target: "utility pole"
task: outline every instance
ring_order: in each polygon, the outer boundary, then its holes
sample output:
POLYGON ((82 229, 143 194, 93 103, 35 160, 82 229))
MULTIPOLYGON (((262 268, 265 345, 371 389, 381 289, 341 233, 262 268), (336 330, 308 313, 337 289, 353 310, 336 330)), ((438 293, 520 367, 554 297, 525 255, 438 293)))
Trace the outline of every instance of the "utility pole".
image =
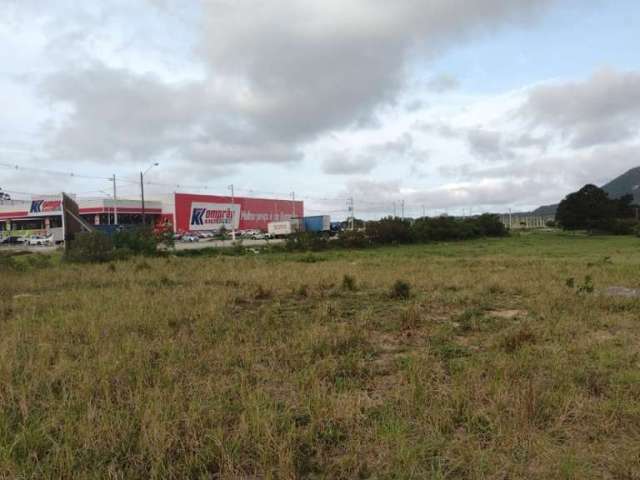
POLYGON ((422 218, 426 218, 426 210, 424 205, 422 205, 422 218))
POLYGON ((232 224, 232 241, 236 242, 235 241, 236 239, 235 222, 235 208, 234 203, 235 205, 234 198, 234 186, 232 183, 229 187, 229 188, 231 192, 232 214, 231 222, 232 224))
POLYGON ((116 174, 113 174, 113 179, 112 177, 113 185, 113 195, 114 209, 113 207, 114 213, 114 224, 118 226, 118 218, 117 199, 116 178, 116 174))
POLYGON ((510 207, 509 209, 509 228, 511 231, 512 227, 512 211, 510 207))
POLYGON ((295 218, 296 216, 295 199, 295 192, 291 192, 292 204, 292 218, 295 218))
POLYGON ((402 220, 404 220, 405 216, 405 203, 404 198, 401 202, 401 208, 402 220))
POLYGON ((147 226, 146 225, 146 216, 145 207, 144 188, 143 173, 141 170, 140 175, 141 199, 141 205, 142 213, 143 225, 147 226))
POLYGON ((393 217, 395 218, 397 217, 396 206, 396 201, 393 201, 393 217))
POLYGON ((351 197, 347 199, 347 204, 349 215, 349 219, 350 227, 352 231, 355 230, 354 206, 354 199, 355 198, 351 197))

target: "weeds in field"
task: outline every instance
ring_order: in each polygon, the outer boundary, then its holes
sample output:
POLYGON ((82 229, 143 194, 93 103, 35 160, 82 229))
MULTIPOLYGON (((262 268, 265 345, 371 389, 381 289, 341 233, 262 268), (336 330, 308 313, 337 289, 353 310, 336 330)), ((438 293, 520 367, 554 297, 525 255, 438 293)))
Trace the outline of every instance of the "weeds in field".
POLYGON ((568 288, 575 289, 577 294, 590 294, 594 293, 595 289, 594 283, 592 278, 590 275, 586 275, 583 281, 580 285, 576 285, 575 278, 568 278, 565 283, 568 288))
POLYGON ((411 286, 408 282, 401 280, 397 280, 391 288, 390 293, 390 297, 396 299, 406 299, 410 298, 411 294, 411 286))
POLYGON ((343 277, 342 282, 342 289, 348 291, 356 291, 357 289, 357 285, 355 277, 351 275, 347 274, 346 273, 343 277))
POLYGON ((364 250, 344 256, 327 251, 322 262, 301 262, 279 253, 249 257, 211 256, 133 259, 105 265, 83 265, 12 258, 19 268, 3 268, 0 283, 0 478, 567 478, 637 478, 640 383, 637 368, 640 306, 636 300, 569 294, 588 284, 588 259, 601 258, 613 251, 626 260, 598 265, 597 285, 636 284, 640 253, 632 239, 524 235, 500 242, 364 250), (565 288, 557 281, 571 275, 580 280, 565 288), (354 279, 357 295, 343 281, 348 276, 354 279))

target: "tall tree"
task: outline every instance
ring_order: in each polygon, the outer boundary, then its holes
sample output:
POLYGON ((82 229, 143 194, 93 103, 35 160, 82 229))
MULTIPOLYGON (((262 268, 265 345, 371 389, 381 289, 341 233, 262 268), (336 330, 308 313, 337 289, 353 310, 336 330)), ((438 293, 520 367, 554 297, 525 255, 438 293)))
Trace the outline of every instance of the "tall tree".
MULTIPOLYGON (((620 209, 619 201, 610 199, 605 191, 591 184, 585 186, 577 192, 568 195, 559 205, 556 215, 556 220, 561 224, 564 229, 571 230, 610 230, 612 225, 617 217, 620 209)), ((624 203, 621 208, 624 210, 624 203)))

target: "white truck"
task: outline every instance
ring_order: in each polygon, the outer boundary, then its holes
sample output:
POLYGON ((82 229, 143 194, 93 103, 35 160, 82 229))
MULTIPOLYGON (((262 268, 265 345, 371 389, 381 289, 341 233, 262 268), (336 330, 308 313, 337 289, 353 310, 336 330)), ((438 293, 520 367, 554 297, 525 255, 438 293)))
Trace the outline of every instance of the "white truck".
POLYGON ((275 238, 279 238, 284 237, 290 235, 298 230, 297 223, 292 222, 290 219, 286 221, 282 221, 272 222, 268 223, 268 233, 270 237, 275 238))

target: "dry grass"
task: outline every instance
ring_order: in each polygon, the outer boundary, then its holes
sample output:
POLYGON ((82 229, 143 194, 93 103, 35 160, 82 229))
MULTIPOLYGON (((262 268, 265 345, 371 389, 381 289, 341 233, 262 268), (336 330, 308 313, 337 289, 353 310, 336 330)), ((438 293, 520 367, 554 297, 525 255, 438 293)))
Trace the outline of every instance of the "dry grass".
POLYGON ((0 477, 7 478, 495 478, 640 479, 640 300, 599 296, 598 291, 612 285, 640 288, 638 239, 527 236, 503 240, 315 255, 325 261, 309 262, 297 255, 141 260, 94 266, 63 265, 2 272, 0 285, 0 477), (596 293, 580 293, 566 286, 566 278, 592 277, 596 293), (408 283, 412 294, 406 298, 389 294, 398 279, 408 283))

